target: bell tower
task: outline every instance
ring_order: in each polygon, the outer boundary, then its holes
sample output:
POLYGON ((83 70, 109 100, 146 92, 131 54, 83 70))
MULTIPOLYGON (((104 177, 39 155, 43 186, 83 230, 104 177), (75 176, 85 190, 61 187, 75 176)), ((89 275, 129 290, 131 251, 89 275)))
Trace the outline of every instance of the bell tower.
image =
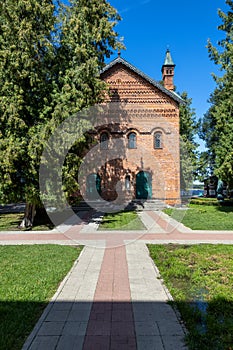
POLYGON ((165 88, 172 91, 174 90, 174 85, 173 81, 175 64, 174 63, 172 59, 171 54, 169 49, 167 49, 164 63, 162 67, 162 77, 164 85, 165 88))

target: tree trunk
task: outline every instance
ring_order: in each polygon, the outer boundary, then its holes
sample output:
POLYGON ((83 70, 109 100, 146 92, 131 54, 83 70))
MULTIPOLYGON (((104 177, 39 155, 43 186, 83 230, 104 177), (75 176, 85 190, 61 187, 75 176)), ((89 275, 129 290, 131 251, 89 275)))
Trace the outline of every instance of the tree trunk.
POLYGON ((20 225, 19 224, 19 228, 23 229, 26 228, 31 228, 33 225, 34 219, 36 212, 36 205, 34 204, 28 204, 27 202, 24 214, 24 217, 20 225))

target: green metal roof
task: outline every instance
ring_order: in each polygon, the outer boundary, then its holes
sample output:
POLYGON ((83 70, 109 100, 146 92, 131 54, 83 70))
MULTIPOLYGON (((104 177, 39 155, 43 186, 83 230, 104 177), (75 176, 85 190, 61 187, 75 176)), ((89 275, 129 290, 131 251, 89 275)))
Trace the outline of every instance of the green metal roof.
POLYGON ((169 49, 167 49, 164 63, 164 66, 175 66, 175 65, 172 59, 171 54, 169 49))

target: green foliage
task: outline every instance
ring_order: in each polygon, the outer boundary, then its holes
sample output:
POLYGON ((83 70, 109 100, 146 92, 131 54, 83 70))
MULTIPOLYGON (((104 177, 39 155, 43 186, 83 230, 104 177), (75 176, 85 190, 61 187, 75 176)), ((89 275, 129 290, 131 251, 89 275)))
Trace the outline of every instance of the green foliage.
POLYGON ((233 343, 233 296, 232 292, 233 274, 233 263, 232 258, 233 246, 223 245, 170 245, 148 245, 151 256, 158 268, 165 283, 172 295, 176 306, 179 310, 186 327, 189 332, 187 336, 188 346, 190 350, 202 349, 211 350, 230 350, 233 343))
POLYGON ((7 0, 0 3, 0 119, 0 176, 2 180, 0 184, 0 192, 4 201, 16 200, 27 194, 29 198, 34 197, 34 202, 38 200, 38 190, 36 186, 36 154, 31 154, 34 146, 33 134, 33 125, 42 123, 41 113, 45 105, 49 103, 48 98, 51 87, 50 80, 50 71, 54 56, 54 48, 52 42, 52 37, 55 21, 53 16, 54 6, 51 1, 19 1, 7 0))
POLYGON ((232 187, 233 185, 233 131, 233 50, 233 2, 230 0, 226 0, 226 4, 230 6, 229 10, 226 14, 219 9, 219 16, 223 23, 217 28, 225 33, 225 37, 218 42, 218 48, 214 47, 210 41, 208 43, 208 50, 210 59, 214 61, 219 67, 222 72, 222 76, 220 77, 214 76, 217 86, 210 98, 211 107, 204 117, 200 131, 200 135, 206 142, 208 149, 208 154, 206 154, 206 163, 211 164, 214 169, 214 173, 220 178, 232 187))
POLYGON ((3 350, 17 350, 21 349, 26 338, 30 333, 41 314, 58 287, 59 284, 71 268, 73 263, 77 258, 81 251, 81 247, 78 248, 72 247, 49 245, 33 245, 31 246, 1 246, 0 249, 1 258, 0 267, 1 272, 0 277, 0 311, 1 315, 0 330, 0 348, 3 350))
MULTIPOLYGON (((29 203, 40 204, 38 177, 39 166, 42 152, 48 138, 62 121, 84 108, 101 101, 106 86, 100 79, 99 74, 104 65, 104 57, 109 57, 113 50, 123 45, 118 42, 114 27, 120 18, 114 8, 106 1, 90 0, 73 0, 68 3, 64 1, 53 2, 52 0, 7 0, 0 3, 0 176, 1 180, 0 187, 1 202, 17 201, 22 198, 29 203)), ((77 190, 77 182, 76 175, 80 160, 88 140, 83 138, 75 144, 67 158, 63 168, 64 188, 67 195, 77 190), (74 156, 78 158, 76 163, 71 161, 74 156)))
POLYGON ((195 119, 195 110, 191 107, 192 99, 188 97, 187 92, 182 92, 181 96, 185 103, 180 106, 180 132, 181 140, 180 144, 181 164, 181 189, 186 190, 192 186, 193 180, 196 174, 197 162, 197 149, 198 145, 195 141, 196 132, 197 132, 198 125, 195 119))

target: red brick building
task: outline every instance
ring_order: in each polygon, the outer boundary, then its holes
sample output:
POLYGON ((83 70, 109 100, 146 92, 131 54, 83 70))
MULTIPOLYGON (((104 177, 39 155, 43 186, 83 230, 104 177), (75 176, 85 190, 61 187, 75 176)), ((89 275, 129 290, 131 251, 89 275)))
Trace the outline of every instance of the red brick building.
POLYGON ((100 77, 108 84, 109 93, 106 97, 106 102, 115 106, 114 113, 108 116, 101 126, 96 128, 95 138, 99 141, 99 151, 101 158, 105 160, 104 164, 92 171, 87 178, 86 187, 86 197, 92 200, 92 189, 95 185, 103 198, 110 201, 117 199, 125 200, 134 199, 158 199, 172 205, 180 202, 180 162, 179 139, 179 105, 183 101, 174 91, 173 77, 175 65, 172 60, 169 50, 167 50, 165 59, 162 69, 162 84, 155 81, 119 56, 104 68, 100 77), (111 150, 119 149, 119 157, 110 155, 111 150))

